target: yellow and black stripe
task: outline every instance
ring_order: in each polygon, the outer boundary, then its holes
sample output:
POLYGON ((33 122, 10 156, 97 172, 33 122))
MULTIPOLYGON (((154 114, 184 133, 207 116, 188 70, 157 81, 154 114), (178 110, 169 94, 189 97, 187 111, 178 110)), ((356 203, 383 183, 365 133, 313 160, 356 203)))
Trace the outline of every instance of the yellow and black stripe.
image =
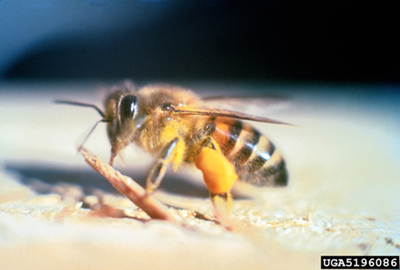
POLYGON ((211 136, 219 145, 223 154, 230 160, 235 167, 239 177, 243 181, 259 186, 283 186, 287 185, 287 174, 284 160, 271 142, 257 130, 248 124, 234 119, 214 118, 207 122, 206 127, 206 136, 211 136))

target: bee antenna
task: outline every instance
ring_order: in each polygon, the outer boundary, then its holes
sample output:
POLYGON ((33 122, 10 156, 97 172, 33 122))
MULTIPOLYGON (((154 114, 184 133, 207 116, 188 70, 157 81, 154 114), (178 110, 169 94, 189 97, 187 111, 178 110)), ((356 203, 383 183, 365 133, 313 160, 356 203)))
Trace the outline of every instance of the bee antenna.
POLYGON ((83 147, 83 146, 89 137, 95 129, 99 123, 110 122, 110 121, 106 119, 102 119, 98 121, 95 124, 89 132, 81 144, 78 148, 78 151, 81 151, 83 147))
POLYGON ((103 120, 99 121, 100 122, 109 122, 107 121, 102 121, 105 120, 106 120, 106 116, 104 112, 98 107, 96 105, 84 103, 69 101, 60 100, 56 100, 55 103, 62 104, 74 105, 76 106, 89 107, 94 108, 103 118, 103 120))

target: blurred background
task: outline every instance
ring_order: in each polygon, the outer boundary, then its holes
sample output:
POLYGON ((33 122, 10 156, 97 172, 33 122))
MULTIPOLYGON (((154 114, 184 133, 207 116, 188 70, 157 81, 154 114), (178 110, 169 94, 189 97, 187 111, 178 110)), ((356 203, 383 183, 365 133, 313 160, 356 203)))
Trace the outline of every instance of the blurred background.
POLYGON ((399 83, 400 71, 397 9, 385 3, 364 3, 345 1, 317 1, 309 3, 290 1, 255 1, 249 4, 245 1, 211 0, 189 1, 165 0, 90 0, 52 1, 48 0, 24 1, 0 0, 0 79, 25 79, 63 79, 68 80, 85 79, 118 80, 129 78, 136 81, 181 80, 247 80, 336 82, 399 83))

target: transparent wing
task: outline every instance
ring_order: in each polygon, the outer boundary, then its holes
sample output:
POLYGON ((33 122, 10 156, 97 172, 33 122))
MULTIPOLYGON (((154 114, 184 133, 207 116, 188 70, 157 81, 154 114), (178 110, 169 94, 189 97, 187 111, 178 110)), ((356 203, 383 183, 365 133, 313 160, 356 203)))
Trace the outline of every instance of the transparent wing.
POLYGON ((231 111, 240 112, 244 112, 253 115, 258 115, 262 110, 263 114, 272 114, 277 112, 288 108, 290 103, 290 98, 285 96, 275 95, 237 95, 233 96, 207 96, 201 99, 207 107, 214 108, 223 109, 231 111))
POLYGON ((252 115, 248 114, 240 113, 228 110, 212 108, 202 108, 187 106, 181 106, 175 107, 173 105, 172 110, 174 114, 183 115, 197 115, 221 117, 232 118, 242 120, 246 120, 260 122, 275 124, 291 125, 291 124, 275 120, 269 118, 252 115))

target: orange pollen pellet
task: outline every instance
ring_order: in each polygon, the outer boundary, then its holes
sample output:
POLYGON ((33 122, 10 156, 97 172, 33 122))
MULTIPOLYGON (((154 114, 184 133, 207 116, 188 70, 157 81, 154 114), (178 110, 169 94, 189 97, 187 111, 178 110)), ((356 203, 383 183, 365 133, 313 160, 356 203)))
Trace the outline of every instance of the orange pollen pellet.
POLYGON ((195 164, 198 169, 202 171, 204 180, 207 187, 209 191, 213 194, 221 194, 230 191, 230 190, 238 178, 233 165, 220 151, 205 147, 201 149, 200 153, 196 157, 195 164))

